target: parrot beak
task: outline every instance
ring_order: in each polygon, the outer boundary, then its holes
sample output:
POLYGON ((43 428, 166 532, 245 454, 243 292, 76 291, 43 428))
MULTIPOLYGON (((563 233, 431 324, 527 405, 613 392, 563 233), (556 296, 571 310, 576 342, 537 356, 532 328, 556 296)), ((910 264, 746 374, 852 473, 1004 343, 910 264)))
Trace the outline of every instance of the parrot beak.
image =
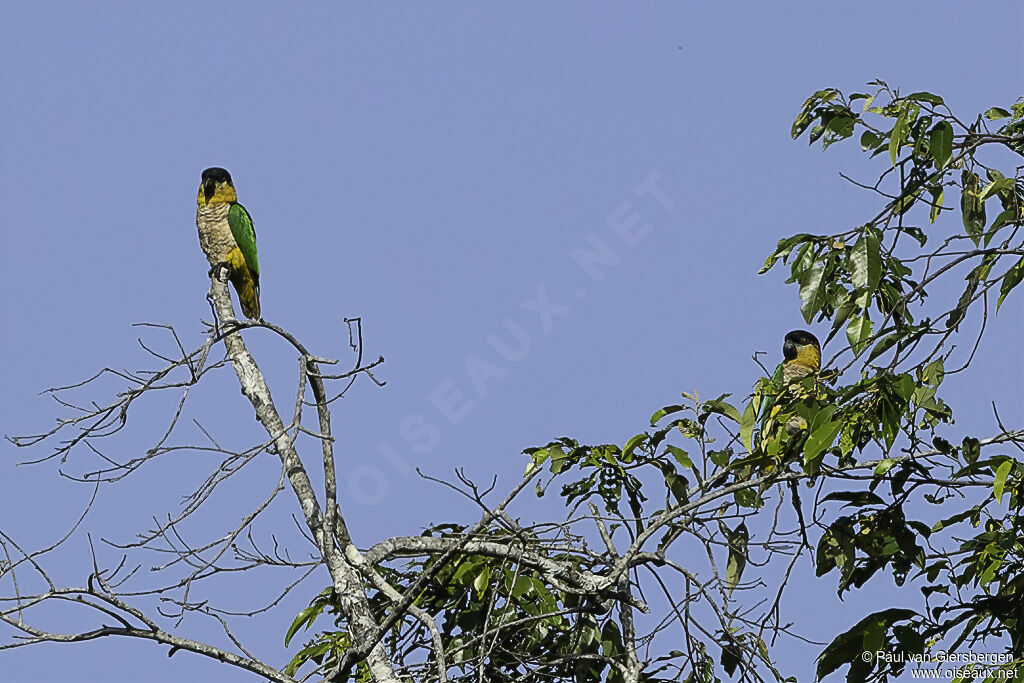
POLYGON ((797 347, 795 343, 788 339, 785 339, 783 347, 783 355, 786 360, 794 360, 797 356, 797 347))
POLYGON ((203 192, 206 203, 208 203, 214 195, 216 190, 215 181, 211 178, 206 178, 203 183, 203 192))

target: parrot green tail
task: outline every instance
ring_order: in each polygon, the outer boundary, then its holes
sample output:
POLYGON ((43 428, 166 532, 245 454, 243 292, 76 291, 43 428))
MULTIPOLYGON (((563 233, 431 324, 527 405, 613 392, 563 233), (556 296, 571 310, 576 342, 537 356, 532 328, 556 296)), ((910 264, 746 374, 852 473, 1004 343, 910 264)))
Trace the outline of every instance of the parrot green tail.
POLYGON ((230 279, 236 291, 243 314, 250 319, 260 319, 259 287, 258 275, 253 274, 247 265, 241 251, 236 248, 228 254, 227 259, 231 272, 230 279))
POLYGON ((260 305, 258 295, 258 289, 255 285, 251 277, 240 277, 234 276, 230 279, 236 290, 243 314, 247 317, 254 320, 260 318, 260 305))

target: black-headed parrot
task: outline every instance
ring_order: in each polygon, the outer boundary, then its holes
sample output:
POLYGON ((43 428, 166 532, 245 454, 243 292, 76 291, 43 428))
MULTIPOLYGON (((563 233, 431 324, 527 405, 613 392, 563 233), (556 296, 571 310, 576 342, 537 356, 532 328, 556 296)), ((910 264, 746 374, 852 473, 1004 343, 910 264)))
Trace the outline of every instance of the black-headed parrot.
POLYGON ((259 286, 259 269, 255 231, 251 217, 243 206, 237 202, 237 196, 230 174, 224 168, 212 167, 203 171, 197 198, 196 222, 200 244, 212 267, 210 272, 219 267, 226 266, 229 272, 229 278, 236 290, 243 313, 250 319, 260 318, 259 286))

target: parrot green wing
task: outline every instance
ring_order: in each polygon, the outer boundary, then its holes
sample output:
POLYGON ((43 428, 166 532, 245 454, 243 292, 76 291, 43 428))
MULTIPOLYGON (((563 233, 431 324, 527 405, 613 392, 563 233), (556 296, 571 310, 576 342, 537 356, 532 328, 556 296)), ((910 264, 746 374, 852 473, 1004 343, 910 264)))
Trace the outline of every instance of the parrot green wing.
POLYGON ((762 423, 769 410, 782 390, 783 382, 783 363, 780 363, 775 370, 771 378, 763 389, 760 408, 756 420, 758 424, 762 423))
POLYGON ((228 221, 233 237, 244 257, 247 265, 258 285, 259 269, 257 252, 256 235, 251 217, 241 204, 233 203, 228 211, 228 221))

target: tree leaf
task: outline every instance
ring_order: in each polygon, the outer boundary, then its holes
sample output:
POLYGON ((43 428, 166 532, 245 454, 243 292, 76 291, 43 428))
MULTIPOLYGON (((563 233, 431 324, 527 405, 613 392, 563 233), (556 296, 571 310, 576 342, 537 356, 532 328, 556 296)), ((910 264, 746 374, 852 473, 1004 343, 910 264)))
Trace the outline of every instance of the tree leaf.
POLYGON ((804 278, 801 282, 799 295, 801 300, 801 312, 805 320, 810 323, 814 315, 819 309, 821 305, 820 301, 821 297, 823 268, 819 266, 808 269, 804 274, 804 278))
POLYGON ((996 217, 985 235, 984 242, 985 247, 987 247, 998 231, 1005 226, 1016 222, 1018 211, 1013 208, 1002 211, 996 217))
POLYGON ((873 473, 876 478, 882 476, 890 470, 896 463, 896 461, 890 458, 884 458, 876 467, 873 473))
POLYGON ((863 652, 863 634, 870 624, 875 623, 884 624, 886 628, 898 621, 908 620, 918 615, 912 610, 897 608, 891 608, 870 614, 845 632, 837 636, 825 649, 819 656, 816 672, 817 680, 821 680, 844 664, 853 663, 859 660, 863 652))
POLYGON ((712 413, 720 414, 738 423, 741 423, 741 415, 735 407, 720 398, 703 402, 702 410, 705 414, 712 413))
POLYGON ((943 358, 940 357, 927 365, 921 372, 922 381, 929 386, 936 387, 943 381, 945 373, 943 358))
POLYGON ((803 461, 805 465, 812 462, 825 450, 831 446, 842 427, 842 422, 831 420, 832 416, 836 410, 836 406, 828 406, 816 415, 810 428, 810 433, 804 447, 803 461))
POLYGON ((490 578, 490 566, 484 565, 476 576, 473 582, 473 587, 479 597, 482 597, 488 587, 490 578))
POLYGON ((997 312, 1008 294, 1024 279, 1024 257, 1022 257, 1015 265, 1011 267, 1003 277, 997 302, 997 312))
POLYGON ((309 606, 301 610, 290 626, 286 633, 284 641, 285 648, 288 646, 292 638, 300 628, 304 627, 308 629, 328 604, 326 600, 321 599, 324 593, 320 593, 322 594, 309 606))
POLYGON ((826 127, 827 134, 823 143, 823 149, 827 149, 830 145, 852 136, 855 128, 856 118, 849 111, 844 111, 833 117, 828 123, 826 127))
POLYGON ((650 420, 651 426, 655 426, 657 422, 667 415, 685 409, 685 406, 681 405, 670 405, 672 406, 667 406, 660 409, 653 414, 650 420))
POLYGON ((807 233, 802 233, 781 239, 777 244, 776 248, 766 260, 764 266, 759 270, 758 274, 765 274, 780 259, 785 261, 793 247, 813 237, 813 236, 807 233))
POLYGON ((833 500, 840 501, 846 501, 845 507, 853 506, 860 507, 870 505, 884 505, 884 500, 874 493, 869 491, 843 491, 829 493, 821 499, 822 503, 833 500))
POLYGON ((851 319, 846 330, 848 340, 854 353, 859 355, 866 345, 872 334, 873 324, 871 320, 865 315, 859 315, 851 319))
POLYGON ((850 253, 850 259, 852 267, 851 279, 853 286, 862 291, 872 291, 877 288, 881 273, 880 246, 878 238, 874 231, 869 230, 858 239, 850 253))
POLYGON ((940 186, 936 186, 928 189, 932 197, 929 216, 929 223, 934 223, 938 217, 942 208, 944 197, 944 189, 940 186))
POLYGON ((986 223, 984 202, 980 198, 980 179, 976 174, 968 170, 963 170, 961 177, 962 184, 961 201, 962 220, 966 231, 977 247, 986 223))
POLYGON ((929 138, 929 151, 935 160, 936 167, 940 169, 945 166, 952 154, 953 132, 952 126, 946 121, 940 121, 932 128, 929 138))
POLYGON ((689 469, 693 469, 693 465, 692 461, 689 457, 687 452, 673 445, 667 445, 666 449, 682 467, 689 469))
POLYGON ((741 442, 748 452, 753 452, 752 437, 753 431, 756 423, 757 411, 755 404, 756 400, 752 400, 746 407, 740 422, 740 436, 741 442))
POLYGON ((870 362, 887 351, 899 341, 900 337, 900 333, 893 333, 883 338, 876 344, 867 358, 867 362, 870 362))
POLYGON ((745 525, 742 521, 728 536, 729 544, 729 552, 726 570, 726 581, 730 594, 739 582, 745 567, 746 559, 747 545, 749 534, 745 525))
POLYGON ((1013 178, 1001 177, 990 181, 979 194, 979 198, 982 202, 994 194, 1002 193, 1014 187, 1015 181, 1013 178))
POLYGON ((622 451, 621 457, 623 461, 630 461, 632 454, 640 444, 644 442, 649 436, 645 433, 633 436, 626 444, 622 451))
POLYGON ((1013 459, 1007 459, 997 468, 994 479, 993 494, 997 503, 1001 503, 1001 499, 1003 494, 1006 481, 1009 474, 1015 463, 1013 459))
POLYGON ((1005 109, 998 107, 992 107, 987 110, 984 115, 987 120, 996 120, 1010 117, 1011 113, 1005 109))
POLYGON ((909 132, 909 118, 910 108, 905 106, 901 106, 899 115, 891 133, 889 147, 889 152, 891 163, 895 166, 899 156, 900 148, 907 139, 909 132))
POLYGON ((860 143, 863 151, 876 148, 883 142, 883 138, 879 136, 871 130, 865 130, 860 139, 860 143))
POLYGON ((943 105, 944 101, 942 97, 932 93, 921 91, 923 92, 917 92, 906 96, 906 99, 910 100, 927 102, 934 105, 943 105))

